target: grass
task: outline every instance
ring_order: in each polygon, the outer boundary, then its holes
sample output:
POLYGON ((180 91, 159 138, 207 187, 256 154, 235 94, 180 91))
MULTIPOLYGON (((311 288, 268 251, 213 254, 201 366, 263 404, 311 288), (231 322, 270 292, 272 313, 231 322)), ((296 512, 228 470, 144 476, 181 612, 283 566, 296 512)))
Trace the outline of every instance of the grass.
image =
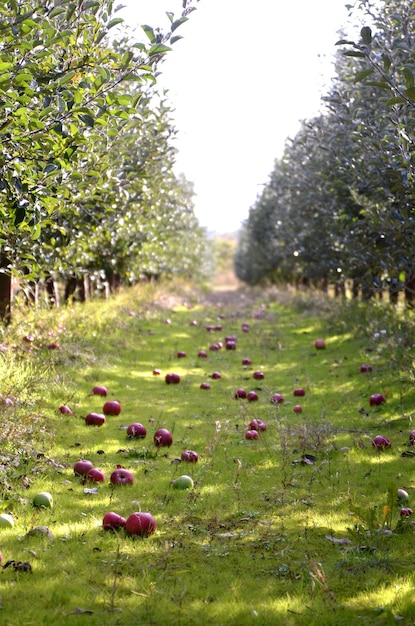
POLYGON ((358 305, 275 292, 235 292, 229 300, 225 293, 216 295, 223 305, 180 286, 181 297, 176 297, 173 288, 148 286, 120 294, 109 302, 95 302, 58 311, 24 311, 3 335, 4 352, 0 354, 1 393, 15 397, 14 406, 1 408, 0 509, 14 515, 15 528, 0 530, 3 565, 15 561, 0 572, 1 619, 7 625, 72 624, 243 625, 259 624, 318 625, 415 623, 413 529, 411 518, 401 523, 395 494, 399 486, 409 492, 409 507, 414 500, 414 459, 408 439, 414 413, 412 316, 373 304, 358 305), (142 541, 102 530, 102 516, 111 509, 127 517, 132 511, 150 511, 157 520, 157 533, 142 541), (90 411, 101 412, 103 400, 90 394, 95 383, 108 386, 110 398, 120 400, 123 411, 100 428, 86 427, 84 417, 90 411), (73 474, 73 463, 85 457, 105 472, 107 479, 94 493, 73 474), (134 472, 134 486, 112 488, 108 478, 117 463, 134 472), (172 430, 174 441, 170 449, 156 449, 151 438, 159 426, 172 430), (237 350, 210 351, 211 343, 233 333, 238 336, 237 350), (147 426, 145 440, 127 440, 124 428, 134 420, 147 426), (50 491, 54 500, 53 510, 33 508, 32 497, 40 491, 50 491), (245 440, 247 425, 256 417, 268 425, 256 441, 245 440), (191 474, 195 484, 190 491, 173 490, 171 481, 181 474, 191 474), (370 442, 379 433, 392 439, 391 449, 377 453, 370 442), (259 401, 234 400, 234 391, 240 387, 257 390, 259 401), (199 452, 198 464, 176 462, 185 447, 199 452), (385 406, 369 407, 369 395, 380 392, 388 397, 385 406), (183 379, 179 385, 165 385, 164 374, 177 371, 183 379), (276 406, 268 401, 274 392, 283 393, 286 403, 276 406), (314 350, 314 339, 325 337, 327 350, 314 350), (57 409, 68 403, 75 416, 62 416, 57 409), (294 398, 292 391, 300 385, 306 390, 305 398, 294 398), (374 371, 361 375, 360 363, 371 362, 374 371), (222 323, 222 331, 206 332, 205 325, 222 323), (257 368, 266 374, 261 382, 251 378, 257 368), (302 415, 292 412, 298 399, 304 407, 302 415), (18 562, 31 564, 31 573, 15 566, 18 562), (58 351, 46 349, 56 339, 62 347, 58 351), (253 366, 242 367, 241 358, 250 356, 253 366), (196 357, 200 348, 208 351, 207 360, 196 357), (215 369, 223 375, 219 381, 209 378, 215 369), (211 390, 200 390, 201 381, 210 381, 211 390), (32 529, 47 526, 51 537, 32 529), (240 332, 243 321, 251 325, 248 333, 240 332), (177 351, 186 350, 187 358, 177 359, 177 351), (31 343, 22 340, 29 332, 35 337, 31 343), (154 367, 162 369, 162 376, 153 376, 154 367))

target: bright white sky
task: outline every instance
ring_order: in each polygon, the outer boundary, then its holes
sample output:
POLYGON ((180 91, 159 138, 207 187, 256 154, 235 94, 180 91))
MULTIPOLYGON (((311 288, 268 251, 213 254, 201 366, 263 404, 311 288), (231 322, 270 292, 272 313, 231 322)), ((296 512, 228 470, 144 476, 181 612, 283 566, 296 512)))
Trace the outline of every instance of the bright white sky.
MULTIPOLYGON (((339 30, 347 24, 346 0, 200 0, 188 21, 176 31, 184 38, 177 42, 161 67, 160 85, 168 89, 178 135, 176 146, 179 150, 176 168, 195 184, 195 207, 200 223, 211 231, 222 233, 238 230, 272 171, 275 158, 281 156, 286 139, 295 135, 299 128, 299 120, 312 118, 319 111, 321 95, 325 94, 334 72, 332 66, 339 30)), ((166 11, 172 11, 178 19, 182 10, 182 0, 120 0, 127 7, 118 13, 130 27, 146 24, 168 30, 166 11)), ((347 37, 359 39, 359 27, 346 30, 347 37)), ((138 39, 146 38, 139 27, 138 39)))

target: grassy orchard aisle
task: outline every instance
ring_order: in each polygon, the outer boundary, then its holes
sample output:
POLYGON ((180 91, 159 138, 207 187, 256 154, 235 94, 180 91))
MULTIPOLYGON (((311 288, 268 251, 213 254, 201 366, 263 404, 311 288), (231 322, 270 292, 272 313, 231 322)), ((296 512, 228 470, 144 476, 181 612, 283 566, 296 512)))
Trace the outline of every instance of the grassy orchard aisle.
MULTIPOLYGON (((34 331, 34 350, 22 357, 43 375, 44 386, 31 415, 43 415, 42 427, 54 431, 53 443, 45 433, 38 455, 3 493, 3 508, 14 514, 15 527, 0 530, 3 564, 10 559, 31 563, 32 573, 16 571, 12 565, 0 572, 1 616, 7 624, 252 624, 375 624, 397 615, 407 624, 414 622, 413 528, 407 519, 399 533, 400 507, 395 498, 398 486, 407 489, 410 507, 414 500, 414 463, 408 441, 415 396, 409 383, 387 365, 386 336, 375 331, 362 338, 355 334, 350 319, 335 318, 310 305, 295 309, 288 301, 272 302, 268 294, 246 297, 238 294, 223 306, 199 305, 190 293, 191 307, 175 298, 161 306, 144 304, 149 294, 125 293, 113 302, 60 313, 60 321, 45 313, 36 320, 27 318, 17 333, 34 331), (157 532, 143 541, 101 530, 103 513, 114 511, 126 517, 137 510, 150 511, 157 521, 157 532), (87 412, 102 412, 103 399, 90 394, 95 384, 108 386, 109 398, 120 400, 122 411, 98 428, 84 425, 87 412), (83 457, 107 474, 104 484, 83 484, 73 473, 73 464, 83 457), (109 476, 118 463, 134 473, 134 486, 111 487, 109 476), (376 531, 370 516, 381 519, 390 483, 394 493, 387 533, 376 531), (173 433, 172 447, 157 449, 153 443, 153 433, 162 426, 173 433), (31 499, 39 491, 50 491, 54 500, 54 509, 33 509, 31 499), (60 323, 66 328, 59 333, 60 350, 37 349, 60 323), (126 427, 135 421, 147 428, 147 438, 133 441, 126 438, 126 427), (268 427, 254 440, 244 439, 251 420, 262 419, 268 427), (194 479, 194 488, 187 491, 173 490, 171 481, 186 473, 194 479), (229 335, 237 336, 236 350, 210 350, 211 345, 229 335), (392 440, 392 448, 378 453, 370 443, 380 433, 392 440), (259 399, 255 403, 233 398, 237 389, 256 390, 259 399), (185 448, 197 451, 200 459, 195 465, 177 461, 185 448), (369 396, 374 393, 385 393, 387 404, 370 408, 369 396), (48 526, 54 537, 26 535, 37 526, 48 526), (164 375, 172 371, 181 375, 180 385, 166 385, 164 375), (61 416, 56 409, 64 403, 73 408, 74 416, 61 416), (278 392, 284 396, 284 403, 273 405, 269 397, 278 392), (314 339, 324 337, 326 350, 315 350, 314 339), (360 364, 370 361, 373 371, 361 374, 360 364), (362 522, 349 515, 353 509, 368 520, 362 522), (306 390, 303 398, 292 395, 299 386, 306 390), (264 371, 264 380, 254 380, 254 371, 264 371), (303 413, 293 412, 294 404, 302 404, 303 413), (244 357, 252 359, 252 365, 241 365, 244 357), (221 330, 206 331, 206 326, 220 326, 221 330), (249 323, 249 332, 242 332, 241 324, 249 323), (200 389, 201 382, 209 382, 210 389, 200 389), (217 370, 222 377, 216 380, 210 376, 217 370), (199 350, 206 350, 207 358, 198 357, 199 350), (346 530, 360 524, 354 535, 346 530)), ((29 401, 25 399, 20 410, 28 414, 29 401)))

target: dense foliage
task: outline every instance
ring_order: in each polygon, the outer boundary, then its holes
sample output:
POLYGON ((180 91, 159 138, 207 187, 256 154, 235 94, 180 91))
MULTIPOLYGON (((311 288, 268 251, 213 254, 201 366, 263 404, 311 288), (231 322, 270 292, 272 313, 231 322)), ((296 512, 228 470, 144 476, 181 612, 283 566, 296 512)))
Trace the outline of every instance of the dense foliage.
POLYGON ((414 2, 389 0, 377 4, 364 0, 351 7, 351 18, 363 20, 359 42, 352 41, 343 36, 338 45, 334 77, 329 92, 323 97, 323 112, 315 119, 304 121, 298 134, 287 142, 282 157, 276 160, 267 185, 253 206, 243 227, 235 258, 235 270, 239 278, 252 285, 265 280, 326 285, 333 282, 340 292, 348 279, 352 281, 354 293, 369 297, 387 287, 394 302, 400 289, 405 289, 407 302, 412 303, 414 296, 415 255, 413 246, 414 220, 414 171, 413 160, 415 89, 414 39, 411 27, 415 14, 414 2))
POLYGON ((144 43, 131 40, 111 0, 11 0, 0 5, 0 29, 2 36, 0 47, 0 308, 3 315, 7 314, 10 302, 10 278, 12 274, 32 280, 51 275, 63 278, 90 275, 95 281, 130 280, 167 273, 190 275, 199 269, 204 255, 204 234, 194 217, 191 186, 174 173, 175 150, 172 141, 176 133, 165 98, 157 92, 156 70, 179 36, 176 31, 188 18, 192 0, 183 2, 183 13, 177 20, 170 12, 168 33, 143 25, 144 43))

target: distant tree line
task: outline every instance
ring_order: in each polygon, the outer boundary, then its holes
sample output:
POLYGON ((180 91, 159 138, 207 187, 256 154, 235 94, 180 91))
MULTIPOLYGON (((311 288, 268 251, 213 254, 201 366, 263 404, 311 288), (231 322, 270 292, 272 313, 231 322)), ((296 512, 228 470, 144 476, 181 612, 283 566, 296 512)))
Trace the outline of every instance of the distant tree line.
POLYGON ((243 225, 234 259, 235 272, 239 279, 251 285, 269 281, 303 285, 334 286, 336 293, 344 293, 346 283, 350 284, 354 295, 369 298, 388 290, 391 303, 397 301, 400 292, 404 292, 407 305, 415 306, 415 147, 415 4, 410 0, 386 0, 376 3, 365 0, 350 8, 350 19, 364 24, 357 42, 342 34, 335 60, 335 74, 328 92, 323 98, 323 112, 316 118, 304 121, 295 138, 287 140, 283 156, 276 159, 267 183, 251 209, 247 220, 243 225))

